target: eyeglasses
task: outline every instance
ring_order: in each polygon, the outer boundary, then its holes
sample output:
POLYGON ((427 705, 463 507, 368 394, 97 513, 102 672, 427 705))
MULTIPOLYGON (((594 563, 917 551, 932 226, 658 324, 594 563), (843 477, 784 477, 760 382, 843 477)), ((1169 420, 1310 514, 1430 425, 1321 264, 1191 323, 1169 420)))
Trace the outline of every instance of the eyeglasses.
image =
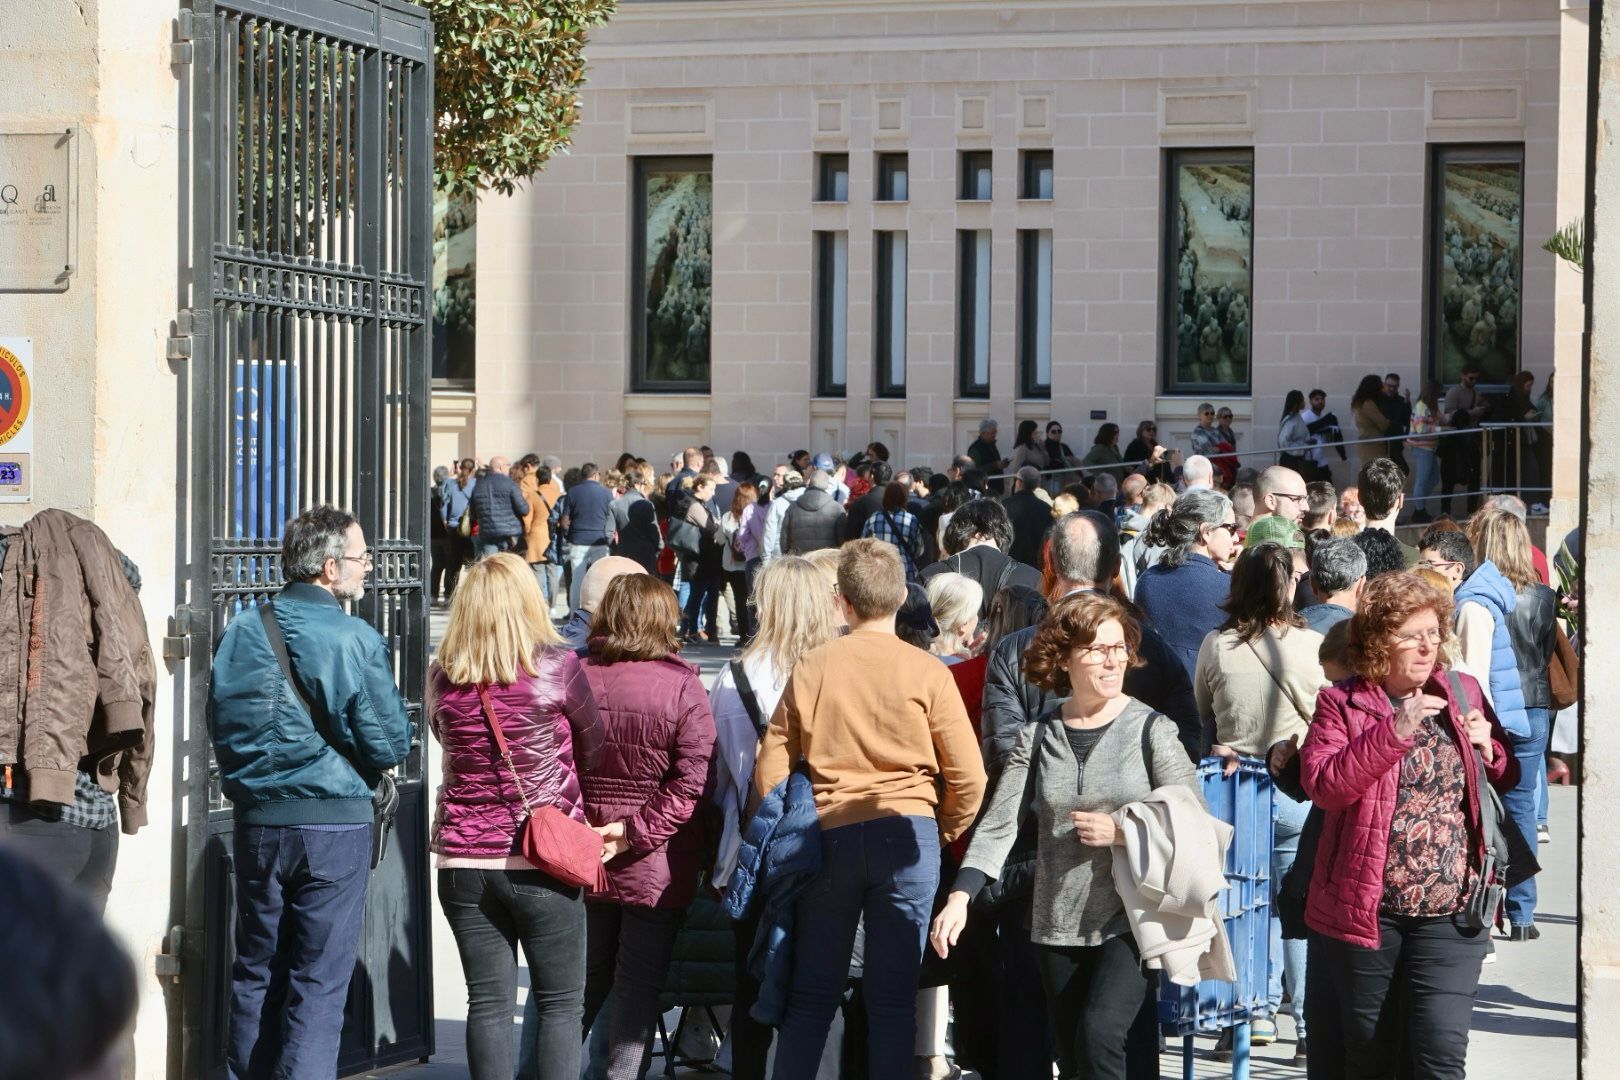
POLYGON ((339 557, 345 561, 351 561, 359 563, 364 566, 373 565, 373 552, 369 549, 358 556, 351 556, 345 555, 339 557))
POLYGON ((1239 526, 1234 522, 1227 522, 1215 525, 1209 527, 1213 530, 1226 530, 1231 536, 1235 537, 1239 530, 1239 526))
POLYGON ((1435 569, 1454 566, 1459 567, 1463 565, 1460 561, 1452 560, 1432 560, 1424 559, 1421 564, 1425 567, 1435 569))
POLYGON ((1305 494, 1299 494, 1283 492, 1273 492, 1273 497, 1288 499, 1303 502, 1309 497, 1305 494))
POLYGON ((1084 664, 1100 665, 1111 659, 1117 663, 1127 662, 1132 654, 1131 646, 1124 642, 1108 645, 1089 645, 1076 648, 1073 654, 1084 664))
POLYGON ((1393 635, 1396 645, 1403 647, 1418 647, 1425 643, 1432 646, 1439 646, 1445 639, 1445 635, 1437 628, 1427 630, 1393 635))

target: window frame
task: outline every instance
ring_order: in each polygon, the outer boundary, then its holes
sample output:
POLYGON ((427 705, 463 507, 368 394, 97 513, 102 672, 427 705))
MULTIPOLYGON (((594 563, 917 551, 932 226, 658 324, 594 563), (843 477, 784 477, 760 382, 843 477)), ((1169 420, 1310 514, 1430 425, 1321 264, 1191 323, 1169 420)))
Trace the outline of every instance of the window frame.
POLYGON ((993 264, 993 238, 989 229, 958 229, 957 234, 956 273, 956 325, 957 395, 958 399, 984 399, 989 397, 993 351, 989 341, 994 328, 991 322, 993 298, 989 291, 993 283, 991 265, 979 266, 980 235, 988 238, 983 245, 993 264), (978 381, 974 370, 978 337, 979 298, 981 293, 986 293, 982 313, 986 344, 983 382, 978 381), (972 261, 972 304, 968 304, 969 266, 972 261))
MULTIPOLYGON (((1463 164, 1516 164, 1520 173, 1518 256, 1519 281, 1523 282, 1527 166, 1524 142, 1460 142, 1456 143, 1430 143, 1427 148, 1424 220, 1424 369, 1426 376, 1442 386, 1451 386, 1444 378, 1443 349, 1441 343, 1444 280, 1440 265, 1444 255, 1443 224, 1445 209, 1444 166, 1453 160, 1463 164)), ((1516 323, 1515 368, 1506 381, 1495 381, 1482 377, 1477 385, 1481 391, 1504 392, 1524 366, 1524 328, 1523 296, 1521 292, 1519 316, 1516 323)))
POLYGON ((1017 233, 1018 270, 1017 274, 1018 308, 1017 348, 1020 388, 1019 398, 1033 400, 1051 400, 1053 297, 1053 257, 1054 229, 1020 229, 1017 233), (1047 256, 1045 280, 1047 379, 1042 383, 1038 378, 1038 342, 1035 336, 1039 331, 1040 240, 1045 235, 1047 256), (1031 288, 1031 280, 1037 283, 1036 289, 1031 288))
POLYGON ((1256 194, 1259 186, 1253 146, 1224 147, 1168 147, 1161 158, 1164 172, 1161 179, 1160 304, 1158 325, 1161 395, 1169 397, 1251 396, 1253 392, 1256 312, 1253 297, 1255 266, 1254 222, 1259 204, 1256 194), (1246 368, 1246 380, 1241 383, 1179 382, 1176 377, 1178 350, 1176 312, 1179 306, 1179 290, 1176 229, 1179 218, 1179 170, 1185 164, 1243 164, 1250 169, 1249 301, 1250 351, 1246 368))
POLYGON ((1020 151, 1020 200, 1048 202, 1053 200, 1056 188, 1055 157, 1054 151, 1049 148, 1027 148, 1020 151), (1044 195, 1032 193, 1038 191, 1038 185, 1033 183, 1035 174, 1039 171, 1033 163, 1043 159, 1045 163, 1045 171, 1051 175, 1051 192, 1044 195))
POLYGON ((873 247, 874 256, 873 339, 874 396, 881 399, 903 399, 906 395, 908 313, 909 291, 909 233, 905 230, 879 230, 874 232, 873 247), (893 273, 892 269, 893 247, 896 236, 902 239, 904 263, 901 277, 904 293, 897 306, 892 291, 893 273), (894 317, 899 311, 901 352, 900 363, 901 378, 897 381, 890 378, 890 369, 893 365, 894 317))
POLYGON ((649 155, 632 157, 632 197, 630 291, 630 393, 707 394, 711 392, 713 377, 713 345, 712 328, 713 298, 713 222, 714 160, 712 155, 649 155), (710 310, 711 314, 708 377, 703 380, 650 379, 647 374, 648 354, 646 298, 646 263, 647 175, 654 169, 660 172, 706 173, 711 178, 710 267, 710 310))
POLYGON ((846 151, 829 151, 816 153, 815 202, 830 204, 847 204, 849 200, 850 174, 850 154, 846 151), (836 195, 836 176, 841 171, 843 178, 844 192, 841 198, 836 195), (840 161, 843 166, 840 171, 836 166, 840 161))
POLYGON ((814 350, 816 365, 816 397, 843 397, 847 395, 848 377, 848 250, 849 236, 847 230, 818 230, 813 233, 814 239, 815 283, 814 350), (835 350, 837 346, 837 331, 838 313, 834 310, 841 299, 842 304, 843 380, 835 379, 835 350), (841 288, 835 277, 837 268, 836 249, 840 236, 844 243, 844 276, 841 288))
POLYGON ((878 151, 876 155, 874 170, 874 202, 883 203, 905 203, 909 201, 909 151, 878 151), (904 178, 905 194, 898 196, 890 194, 894 172, 887 167, 897 159, 902 167, 897 172, 904 178))
POLYGON ((993 171, 993 151, 989 149, 965 149, 958 151, 958 201, 967 202, 992 202, 994 190, 993 171), (978 171, 975 164, 981 157, 984 161, 984 171, 989 177, 986 190, 982 196, 970 194, 974 187, 971 181, 972 174, 978 171))

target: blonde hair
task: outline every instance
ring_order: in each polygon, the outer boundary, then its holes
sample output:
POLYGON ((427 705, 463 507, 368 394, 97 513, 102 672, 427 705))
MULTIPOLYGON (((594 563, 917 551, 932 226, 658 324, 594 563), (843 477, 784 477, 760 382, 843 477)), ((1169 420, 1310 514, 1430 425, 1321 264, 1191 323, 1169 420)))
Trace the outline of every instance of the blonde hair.
MULTIPOLYGON (((930 578, 926 584, 926 591, 935 621, 944 633, 953 632, 980 611, 984 597, 983 588, 978 582, 959 573, 945 572, 930 578)), ((945 638, 943 633, 934 639, 937 646, 945 638)))
POLYGON ((808 562, 822 574, 830 592, 836 591, 838 570, 841 553, 840 548, 823 548, 798 556, 808 562))
POLYGON ((1352 518, 1344 517, 1337 517, 1332 527, 1333 537, 1352 537, 1362 532, 1362 525, 1352 518))
MULTIPOLYGON (((1460 642, 1455 634, 1453 621, 1449 620, 1439 627, 1445 638, 1438 650, 1441 661, 1448 666, 1454 665, 1456 656, 1460 654, 1460 642)), ((1419 565, 1411 571, 1430 586, 1443 593, 1453 593, 1453 588, 1449 579, 1437 571, 1423 565, 1419 565)))
POLYGON ((907 589, 905 566, 895 545, 875 538, 863 538, 846 543, 840 550, 837 579, 840 594, 855 616, 862 620, 878 619, 896 613, 906 599, 907 589))
POLYGON ((1080 509, 1077 499, 1073 496, 1065 493, 1061 493, 1051 500, 1051 515, 1054 519, 1063 517, 1076 512, 1080 509))
POLYGON ((465 568, 451 605, 446 632, 437 654, 438 663, 452 683, 459 685, 488 684, 510 685, 518 680, 520 672, 536 675, 535 654, 542 649, 563 643, 551 622, 548 609, 534 572, 523 559, 512 553, 496 553, 465 568))
POLYGON ((1173 486, 1160 482, 1148 484, 1144 489, 1142 496, 1142 509, 1144 513, 1156 508, 1173 506, 1177 496, 1173 486))
POLYGON ((760 657, 767 659, 779 682, 785 682, 799 658, 807 652, 836 638, 839 633, 839 619, 832 603, 828 575, 808 558, 789 555, 773 561, 762 569, 755 582, 751 602, 756 608, 757 628, 755 635, 741 655, 745 660, 760 657))
POLYGON ((1531 541, 1525 523, 1511 512, 1498 508, 1489 508, 1474 514, 1469 520, 1465 531, 1479 562, 1490 561, 1518 589, 1530 588, 1542 582, 1533 562, 1531 541))

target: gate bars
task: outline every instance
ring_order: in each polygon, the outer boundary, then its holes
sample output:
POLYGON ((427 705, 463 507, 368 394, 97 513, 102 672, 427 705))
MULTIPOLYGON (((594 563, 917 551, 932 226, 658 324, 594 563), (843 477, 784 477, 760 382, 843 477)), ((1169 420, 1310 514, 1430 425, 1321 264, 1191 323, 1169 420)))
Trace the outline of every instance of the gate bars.
POLYGON ((221 792, 204 724, 211 650, 230 617, 275 593, 282 583, 279 547, 283 523, 304 508, 328 502, 357 514, 375 556, 374 572, 356 612, 384 635, 415 726, 411 756, 399 772, 402 810, 389 855, 372 879, 365 934, 350 998, 340 1065, 344 1073, 427 1056, 433 1049, 422 708, 427 652, 426 556, 431 274, 432 26, 424 9, 399 0, 192 0, 193 236, 190 448, 192 495, 189 601, 191 724, 183 779, 186 831, 183 1019, 185 1076, 221 1076, 230 966, 232 814, 221 792))

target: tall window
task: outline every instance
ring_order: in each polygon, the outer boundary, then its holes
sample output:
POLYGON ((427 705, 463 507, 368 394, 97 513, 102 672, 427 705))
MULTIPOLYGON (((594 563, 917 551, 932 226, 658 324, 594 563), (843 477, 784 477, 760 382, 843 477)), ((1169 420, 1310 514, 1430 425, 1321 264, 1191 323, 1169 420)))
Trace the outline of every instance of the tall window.
POLYGON ((652 157, 636 159, 632 288, 632 389, 639 391, 708 392, 710 373, 712 185, 712 159, 707 157, 674 158, 652 157))
POLYGON ((847 383, 847 323, 848 233, 844 231, 816 232, 816 313, 815 348, 817 360, 817 393, 822 396, 844 396, 847 383))
POLYGON ((1049 200, 1053 198, 1054 180, 1053 152, 1048 149, 1036 150, 1023 150, 1021 157, 1021 179, 1020 198, 1027 200, 1049 200))
POLYGON ((1020 377, 1020 396, 1027 398, 1049 398, 1051 391, 1052 295, 1052 230, 1021 230, 1018 234, 1019 269, 1018 274, 1019 306, 1018 346, 1020 377))
POLYGON ((907 232, 875 232, 875 305, 873 334, 876 392, 879 397, 905 397, 906 389, 907 274, 907 232))
POLYGON ((1254 171, 1252 149, 1218 151, 1168 151, 1166 165, 1165 247, 1161 271, 1164 292, 1161 342, 1167 393, 1247 392, 1250 384, 1250 348, 1252 337, 1252 216, 1254 171))
POLYGON ((989 397, 990 335, 991 235, 989 230, 958 231, 957 333, 958 395, 964 398, 989 397))
POLYGON ((904 152, 886 152, 877 154, 876 181, 876 201, 906 201, 908 197, 908 154, 904 152))
POLYGON ((1429 369, 1433 378, 1445 384, 1459 382, 1464 364, 1473 363, 1482 368, 1482 383, 1508 384, 1520 369, 1520 332, 1524 151, 1523 144, 1434 147, 1431 153, 1428 250, 1430 262, 1428 311, 1429 369))
POLYGON ((818 171, 816 200, 824 202, 848 202, 849 158, 847 153, 823 153, 818 156, 818 171))
POLYGON ((992 155, 990 151, 962 151, 960 157, 959 199, 970 201, 986 201, 991 199, 991 181, 992 155))

